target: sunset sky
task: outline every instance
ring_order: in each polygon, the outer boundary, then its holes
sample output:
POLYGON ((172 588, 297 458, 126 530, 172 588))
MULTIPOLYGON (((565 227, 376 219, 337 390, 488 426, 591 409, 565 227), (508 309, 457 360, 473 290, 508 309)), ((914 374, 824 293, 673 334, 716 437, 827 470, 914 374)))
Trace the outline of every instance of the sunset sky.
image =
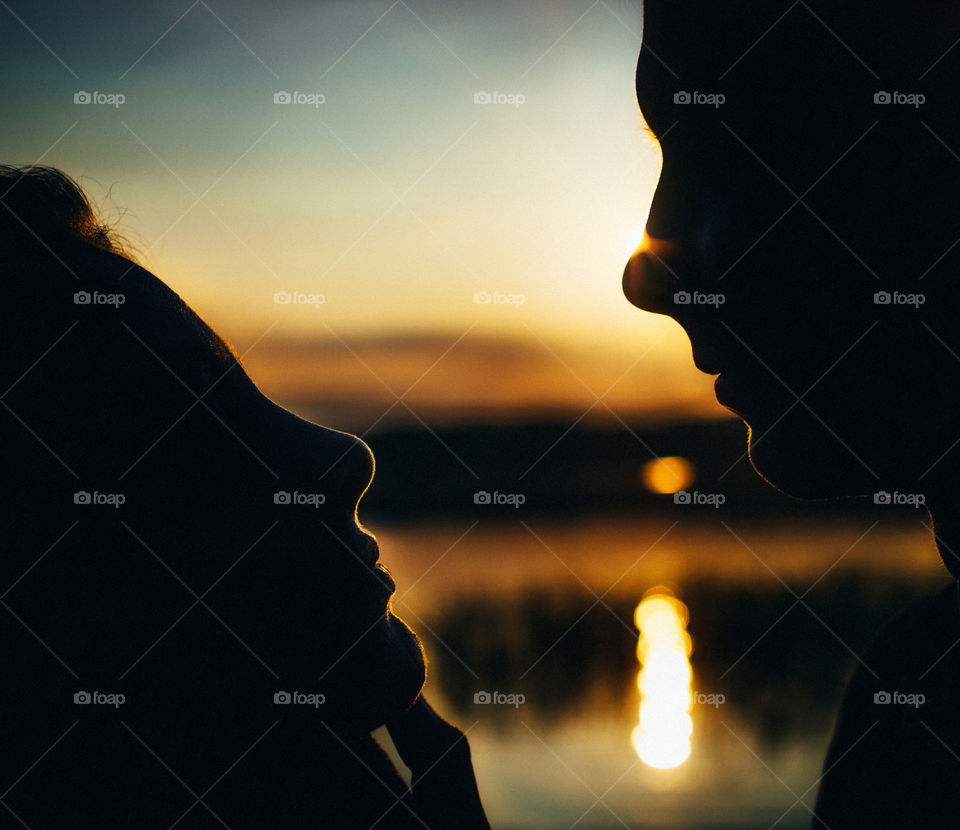
POLYGON ((349 402, 376 413, 414 385, 405 401, 431 410, 507 414, 533 410, 605 411, 597 396, 623 416, 679 409, 693 415, 721 415, 708 379, 692 367, 686 337, 673 321, 634 310, 620 294, 620 273, 649 207, 660 161, 644 129, 632 86, 642 24, 640 2, 553 0, 520 4, 481 2, 342 2, 217 5, 200 0, 178 4, 118 3, 69 8, 21 0, 0 7, 0 80, 3 84, 0 159, 8 163, 50 163, 75 176, 136 249, 142 264, 166 281, 238 348, 256 382, 281 401, 329 401, 332 418, 349 402))

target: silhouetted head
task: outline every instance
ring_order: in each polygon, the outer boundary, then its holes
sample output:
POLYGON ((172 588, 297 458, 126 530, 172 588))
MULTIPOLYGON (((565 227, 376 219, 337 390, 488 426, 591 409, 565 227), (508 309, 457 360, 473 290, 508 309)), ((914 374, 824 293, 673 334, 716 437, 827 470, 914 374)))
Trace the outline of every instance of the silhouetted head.
POLYGON ((230 348, 165 284, 121 254, 73 181, 53 168, 0 168, 0 396, 0 472, 4 517, 4 552, 0 560, 0 593, 12 613, 1 612, 0 640, 11 674, 0 695, 3 706, 62 707, 66 719, 77 715, 69 690, 124 691, 130 711, 168 712, 171 723, 277 715, 273 693, 292 690, 325 695, 325 705, 312 716, 367 731, 408 706, 421 688, 425 669, 418 639, 390 612, 391 580, 377 565, 377 543, 357 523, 356 506, 371 480, 374 462, 366 445, 355 437, 306 422, 261 395, 230 348))
POLYGON ((750 425, 750 458, 761 475, 788 493, 803 497, 859 495, 881 491, 928 492, 956 473, 960 450, 952 446, 960 434, 960 199, 960 111, 956 92, 960 71, 960 21, 954 4, 941 0, 771 3, 647 0, 636 86, 640 108, 662 147, 663 168, 647 225, 651 241, 632 257, 624 273, 624 293, 639 308, 673 316, 688 331, 697 367, 719 377, 717 397, 750 425))

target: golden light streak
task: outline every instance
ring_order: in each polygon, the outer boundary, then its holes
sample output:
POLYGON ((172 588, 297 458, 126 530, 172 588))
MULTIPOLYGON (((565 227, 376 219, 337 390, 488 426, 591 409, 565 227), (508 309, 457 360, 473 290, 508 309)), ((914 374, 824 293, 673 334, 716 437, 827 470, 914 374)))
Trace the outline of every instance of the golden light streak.
POLYGON ((689 659, 692 643, 686 628, 689 618, 688 608, 667 588, 660 586, 648 591, 635 610, 635 623, 640 633, 636 654, 642 666, 636 679, 641 696, 638 725, 633 729, 632 742, 639 757, 649 766, 659 769, 675 768, 690 756, 692 692, 692 673, 689 659))

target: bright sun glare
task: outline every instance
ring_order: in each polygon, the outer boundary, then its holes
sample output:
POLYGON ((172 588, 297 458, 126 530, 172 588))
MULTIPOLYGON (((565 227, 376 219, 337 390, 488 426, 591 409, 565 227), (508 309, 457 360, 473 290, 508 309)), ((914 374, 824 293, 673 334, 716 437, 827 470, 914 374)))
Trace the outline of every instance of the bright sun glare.
POLYGON ((646 228, 646 222, 638 224, 630 229, 626 236, 626 254, 629 258, 635 251, 643 246, 647 239, 646 228))
POLYGON ((689 659, 692 643, 686 628, 689 617, 688 609, 669 589, 661 586, 648 591, 635 610, 635 623, 640 632, 637 653, 641 666, 637 679, 641 697, 638 726, 632 732, 632 743, 641 760, 650 767, 664 769, 677 767, 689 757, 690 751, 692 694, 691 687, 692 673, 689 659))

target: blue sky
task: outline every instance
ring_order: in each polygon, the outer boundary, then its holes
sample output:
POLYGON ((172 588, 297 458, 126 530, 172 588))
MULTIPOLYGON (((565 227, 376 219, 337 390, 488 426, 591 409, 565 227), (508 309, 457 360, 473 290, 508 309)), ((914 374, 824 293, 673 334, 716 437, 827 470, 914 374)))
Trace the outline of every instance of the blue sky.
POLYGON ((612 368, 626 370, 642 353, 662 399, 710 401, 709 387, 691 366, 685 337, 673 322, 633 310, 620 294, 619 279, 632 236, 645 220, 660 163, 636 105, 632 81, 641 25, 640 3, 617 0, 541 0, 519 3, 413 1, 300 3, 113 3, 71 8, 22 1, 0 4, 1 159, 9 163, 48 162, 76 176, 141 253, 139 258, 241 348, 269 332, 264 348, 285 339, 378 338, 393 335, 468 337, 523 339, 548 353, 607 350, 612 368), (322 303, 277 305, 276 292, 322 299, 322 303), (299 102, 276 104, 277 92, 300 93, 299 102), (90 93, 92 104, 74 103, 77 92, 90 93))

